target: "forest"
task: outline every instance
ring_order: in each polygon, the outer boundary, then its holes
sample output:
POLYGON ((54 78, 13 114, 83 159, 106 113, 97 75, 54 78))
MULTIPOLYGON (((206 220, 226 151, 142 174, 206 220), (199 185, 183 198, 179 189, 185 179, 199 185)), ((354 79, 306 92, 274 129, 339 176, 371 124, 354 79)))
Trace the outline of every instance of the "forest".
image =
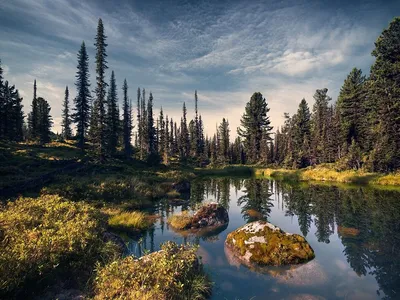
POLYGON ((100 18, 94 44, 97 50, 95 59, 96 71, 96 81, 93 86, 89 81, 89 58, 83 41, 77 56, 77 67, 75 87, 77 96, 71 101, 68 88, 66 86, 62 115, 62 131, 59 136, 51 132, 52 123, 51 108, 48 102, 39 95, 36 79, 33 85, 33 95, 30 114, 24 117, 22 101, 17 89, 2 77, 2 71, 0 67, 0 139, 6 141, 31 141, 43 145, 52 139, 63 140, 75 140, 82 151, 91 150, 96 159, 103 161, 120 153, 155 165, 162 163, 167 164, 173 160, 196 166, 239 164, 257 165, 295 169, 330 163, 334 163, 336 170, 359 169, 371 172, 391 172, 400 168, 400 90, 400 61, 399 50, 400 19, 396 17, 377 39, 372 54, 375 60, 368 75, 364 75, 360 69, 353 68, 343 83, 337 101, 333 101, 326 88, 316 89, 312 108, 304 98, 300 101, 297 113, 290 115, 285 113, 285 122, 275 130, 270 121, 268 103, 261 93, 255 92, 246 105, 235 140, 231 138, 232 134, 228 118, 222 118, 221 122, 213 136, 204 136, 204 119, 198 111, 198 91, 194 92, 194 118, 190 119, 184 102, 181 120, 173 120, 161 109, 158 117, 153 114, 154 98, 150 91, 147 97, 145 88, 137 88, 137 99, 133 100, 128 96, 128 84, 125 78, 122 87, 122 108, 119 107, 119 96, 114 71, 111 72, 109 83, 106 78, 107 62, 107 48, 105 30, 100 18))

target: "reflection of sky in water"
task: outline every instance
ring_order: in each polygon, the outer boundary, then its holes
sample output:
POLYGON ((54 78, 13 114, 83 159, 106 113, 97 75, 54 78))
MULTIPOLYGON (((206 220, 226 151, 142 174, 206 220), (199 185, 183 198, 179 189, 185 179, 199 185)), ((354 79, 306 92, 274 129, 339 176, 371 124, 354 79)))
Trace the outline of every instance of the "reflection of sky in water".
MULTIPOLYGON (((315 251, 317 257, 313 261, 289 272, 274 272, 275 275, 258 273, 236 263, 228 258, 224 250, 224 242, 227 234, 246 223, 242 210, 244 203, 238 206, 238 198, 251 194, 249 202, 257 198, 253 204, 257 206, 259 202, 269 202, 273 204, 268 206, 271 210, 267 217, 268 221, 288 232, 304 235, 301 230, 296 212, 289 213, 288 202, 292 189, 301 189, 297 187, 290 187, 288 192, 271 185, 269 181, 263 181, 264 187, 260 193, 250 194, 243 185, 237 192, 234 185, 225 179, 225 187, 217 184, 214 191, 204 197, 204 201, 221 201, 219 192, 223 187, 229 194, 229 213, 230 221, 226 230, 212 237, 183 236, 173 231, 166 222, 167 216, 181 211, 180 207, 173 208, 161 204, 156 213, 165 216, 157 221, 153 230, 141 238, 141 244, 132 239, 128 246, 132 254, 139 255, 144 249, 155 250, 159 248, 160 243, 170 240, 180 243, 190 242, 200 244, 199 254, 212 278, 215 283, 212 299, 380 299, 386 295, 381 291, 378 295, 379 286, 374 275, 368 274, 375 269, 367 267, 366 275, 358 275, 347 261, 342 238, 337 233, 337 217, 333 217, 342 208, 325 206, 325 201, 321 205, 320 216, 312 214, 306 238, 315 251), (321 242, 318 238, 318 228, 317 224, 325 228, 321 242), (333 209, 331 214, 323 214, 327 210, 333 209)), ((315 199, 331 197, 330 190, 326 194, 323 189, 310 188, 305 189, 306 196, 308 191, 312 191, 315 199)), ((361 237, 349 237, 349 247, 355 246, 360 247, 368 242, 361 237), (353 246, 352 239, 355 241, 353 246)), ((206 182, 205 186, 212 185, 219 179, 213 179, 206 182)), ((316 203, 310 203, 309 207, 315 208, 316 203)), ((386 263, 390 263, 391 258, 386 257, 386 263)), ((334 204, 337 199, 335 198, 329 202, 334 204)), ((361 219, 361 223, 369 221, 361 219)), ((397 271, 394 277, 399 276, 397 271)), ((302 209, 301 204, 297 209, 302 209)), ((360 197, 365 194, 360 193, 360 197)), ((339 200, 343 202, 348 200, 339 200)))

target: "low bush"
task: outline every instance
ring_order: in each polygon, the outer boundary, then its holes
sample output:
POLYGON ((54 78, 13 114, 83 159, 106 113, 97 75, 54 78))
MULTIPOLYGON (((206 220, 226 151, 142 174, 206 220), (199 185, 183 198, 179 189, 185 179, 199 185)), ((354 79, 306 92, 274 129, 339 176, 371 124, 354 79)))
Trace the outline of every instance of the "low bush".
POLYGON ((105 219, 93 208, 86 204, 67 201, 58 196, 43 196, 39 198, 19 198, 14 202, 10 202, 0 210, 0 294, 10 295, 28 289, 31 282, 37 290, 37 282, 44 282, 48 279, 54 279, 59 275, 66 272, 70 274, 76 272, 81 275, 92 271, 98 257, 105 258, 112 255, 113 250, 102 239, 102 233, 105 227, 105 219))
POLYGON ((167 242, 161 246, 161 251, 150 254, 137 260, 130 256, 113 262, 98 270, 95 282, 95 299, 140 299, 153 300, 174 299, 178 300, 182 299, 205 299, 210 295, 211 289, 211 285, 196 254, 197 248, 192 246, 188 246, 178 245, 172 242, 167 242))

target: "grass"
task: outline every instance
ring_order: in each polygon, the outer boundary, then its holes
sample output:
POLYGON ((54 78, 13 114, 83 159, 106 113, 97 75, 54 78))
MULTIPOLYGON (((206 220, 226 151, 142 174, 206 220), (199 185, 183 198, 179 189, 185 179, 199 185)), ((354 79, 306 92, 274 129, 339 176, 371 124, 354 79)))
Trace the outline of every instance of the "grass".
POLYGON ((108 221, 108 225, 111 229, 125 231, 140 231, 148 229, 153 223, 148 215, 142 212, 136 211, 130 212, 120 212, 115 214, 110 217, 108 221))
POLYGON ((314 168, 309 168, 296 170, 280 169, 265 169, 259 168, 255 169, 255 175, 259 177, 270 177, 278 180, 293 181, 321 181, 345 183, 381 185, 391 185, 395 186, 400 185, 400 173, 383 174, 375 173, 370 173, 358 170, 337 171, 331 168, 325 167, 318 167, 314 168))
POLYGON ((98 270, 95 282, 94 299, 146 299, 150 300, 167 299, 175 299, 179 300, 188 299, 205 299, 211 294, 211 284, 204 272, 203 267, 196 254, 197 248, 193 246, 178 245, 172 242, 167 242, 161 246, 161 251, 150 254, 138 260, 130 256, 116 261, 98 270))
POLYGON ((186 229, 192 222, 193 216, 191 215, 186 211, 185 211, 180 214, 176 214, 168 218, 168 223, 173 227, 176 229, 181 230, 186 229))

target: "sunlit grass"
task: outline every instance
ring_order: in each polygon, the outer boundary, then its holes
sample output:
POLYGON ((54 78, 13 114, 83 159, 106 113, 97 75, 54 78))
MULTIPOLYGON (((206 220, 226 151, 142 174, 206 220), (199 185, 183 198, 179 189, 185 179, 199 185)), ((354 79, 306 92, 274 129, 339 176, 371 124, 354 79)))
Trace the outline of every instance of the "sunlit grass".
POLYGON ((108 224, 110 228, 118 230, 131 231, 144 230, 150 227, 152 223, 148 215, 142 212, 136 211, 130 212, 118 212, 111 216, 108 221, 108 224))
POLYGON ((259 177, 270 177, 278 180, 293 181, 321 181, 345 183, 355 183, 379 185, 400 185, 400 173, 383 174, 366 172, 361 170, 353 170, 339 171, 326 167, 318 167, 314 168, 309 168, 297 170, 279 169, 273 169, 267 168, 265 169, 259 168, 255 170, 255 175, 259 177))
POLYGON ((185 211, 180 214, 176 214, 168 218, 168 223, 173 227, 180 230, 184 229, 191 224, 193 217, 186 211, 185 211))

